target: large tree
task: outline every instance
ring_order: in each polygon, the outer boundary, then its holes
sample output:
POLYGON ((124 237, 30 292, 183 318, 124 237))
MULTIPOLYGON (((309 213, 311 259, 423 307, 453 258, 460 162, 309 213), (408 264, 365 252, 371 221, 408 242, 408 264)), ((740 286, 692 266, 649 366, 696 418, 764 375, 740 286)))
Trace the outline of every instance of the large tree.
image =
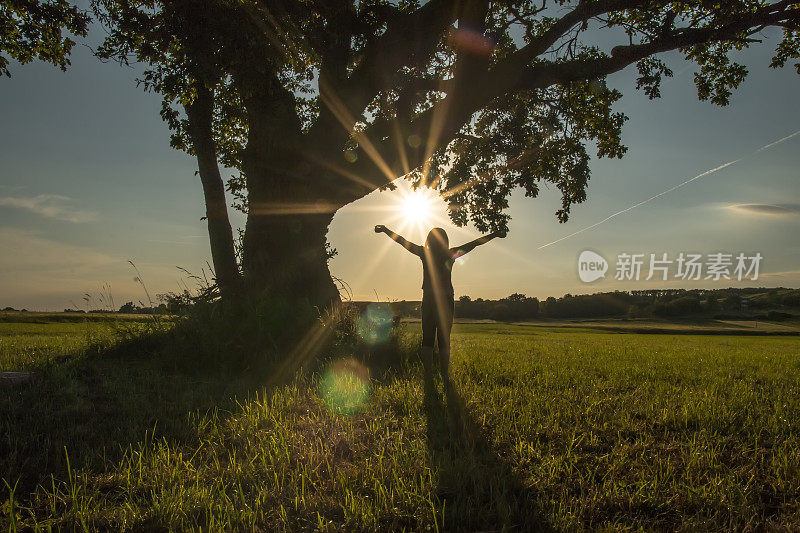
MULTIPOLYGON (((695 75, 699 98, 723 105, 748 72, 729 58, 732 51, 751 45, 766 27, 779 27, 784 33, 770 66, 782 66, 800 50, 800 5, 796 1, 728 0, 623 0, 539 1, 439 0, 419 1, 245 0, 95 0, 96 11, 110 30, 103 54, 121 59, 132 57, 148 64, 144 82, 165 94, 164 116, 174 129, 174 146, 205 153, 216 192, 222 185, 217 159, 241 173, 228 183, 247 213, 242 262, 243 281, 249 289, 284 292, 320 305, 339 299, 327 267, 326 231, 335 211, 402 176, 438 190, 448 203, 455 224, 472 223, 480 230, 505 228, 508 195, 518 187, 535 198, 542 183, 552 183, 563 195, 557 218, 566 222, 572 205, 584 201, 590 172, 588 146, 601 157, 622 157, 621 129, 626 116, 611 109, 622 93, 606 88, 605 77, 629 66, 638 70, 637 87, 658 98, 661 79, 672 74, 658 55, 675 49, 699 66, 695 75)), ((229 225, 221 247, 211 232, 213 256, 232 256, 229 225)))

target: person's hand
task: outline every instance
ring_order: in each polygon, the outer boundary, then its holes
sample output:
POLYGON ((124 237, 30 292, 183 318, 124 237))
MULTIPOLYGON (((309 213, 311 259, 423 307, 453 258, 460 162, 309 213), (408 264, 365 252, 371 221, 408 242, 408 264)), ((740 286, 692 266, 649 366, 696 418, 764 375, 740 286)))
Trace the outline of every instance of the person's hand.
POLYGON ((376 225, 374 228, 375 233, 385 233, 387 230, 387 228, 383 225, 376 225))

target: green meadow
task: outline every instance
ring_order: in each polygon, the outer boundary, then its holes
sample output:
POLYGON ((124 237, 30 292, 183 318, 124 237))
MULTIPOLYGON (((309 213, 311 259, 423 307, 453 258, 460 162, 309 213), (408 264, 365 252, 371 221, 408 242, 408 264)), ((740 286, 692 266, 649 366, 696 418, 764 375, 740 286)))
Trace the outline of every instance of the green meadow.
POLYGON ((453 391, 433 390, 416 358, 417 324, 402 324, 392 337, 392 348, 366 359, 339 349, 323 366, 285 374, 253 357, 237 366, 193 364, 189 354, 172 357, 142 339, 157 338, 172 326, 140 319, 61 323, 0 322, 0 364, 3 370, 33 370, 33 382, 0 389, 0 522, 9 529, 153 530, 482 530, 796 530, 800 528, 800 338, 795 336, 675 335, 632 333, 542 325, 456 324, 453 334, 453 391), (391 351, 391 362, 376 370, 370 365, 391 351))

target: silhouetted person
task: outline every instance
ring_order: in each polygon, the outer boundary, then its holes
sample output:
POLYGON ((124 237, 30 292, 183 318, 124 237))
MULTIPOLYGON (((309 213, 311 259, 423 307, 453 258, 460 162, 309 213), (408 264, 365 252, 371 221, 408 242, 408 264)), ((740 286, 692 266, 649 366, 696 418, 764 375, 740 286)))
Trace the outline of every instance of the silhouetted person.
POLYGON ((434 343, 438 340, 441 373, 445 386, 449 386, 450 332, 452 327, 454 308, 454 293, 451 278, 451 269, 456 259, 496 237, 506 237, 506 231, 499 231, 484 236, 458 247, 450 248, 446 231, 441 228, 433 228, 427 236, 424 247, 411 242, 381 225, 376 225, 375 233, 384 233, 422 260, 423 266, 422 330, 423 334, 421 352, 420 354, 427 371, 429 371, 429 361, 433 360, 434 343))

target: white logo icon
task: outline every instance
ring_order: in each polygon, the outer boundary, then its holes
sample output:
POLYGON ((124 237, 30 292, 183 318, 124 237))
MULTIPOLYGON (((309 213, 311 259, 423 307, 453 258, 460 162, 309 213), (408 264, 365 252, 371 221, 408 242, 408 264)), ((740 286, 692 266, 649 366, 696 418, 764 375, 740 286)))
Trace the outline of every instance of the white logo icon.
POLYGON ((608 263, 601 255, 589 250, 585 250, 580 255, 578 259, 578 273, 581 280, 586 283, 590 283, 604 277, 608 269, 608 263))

